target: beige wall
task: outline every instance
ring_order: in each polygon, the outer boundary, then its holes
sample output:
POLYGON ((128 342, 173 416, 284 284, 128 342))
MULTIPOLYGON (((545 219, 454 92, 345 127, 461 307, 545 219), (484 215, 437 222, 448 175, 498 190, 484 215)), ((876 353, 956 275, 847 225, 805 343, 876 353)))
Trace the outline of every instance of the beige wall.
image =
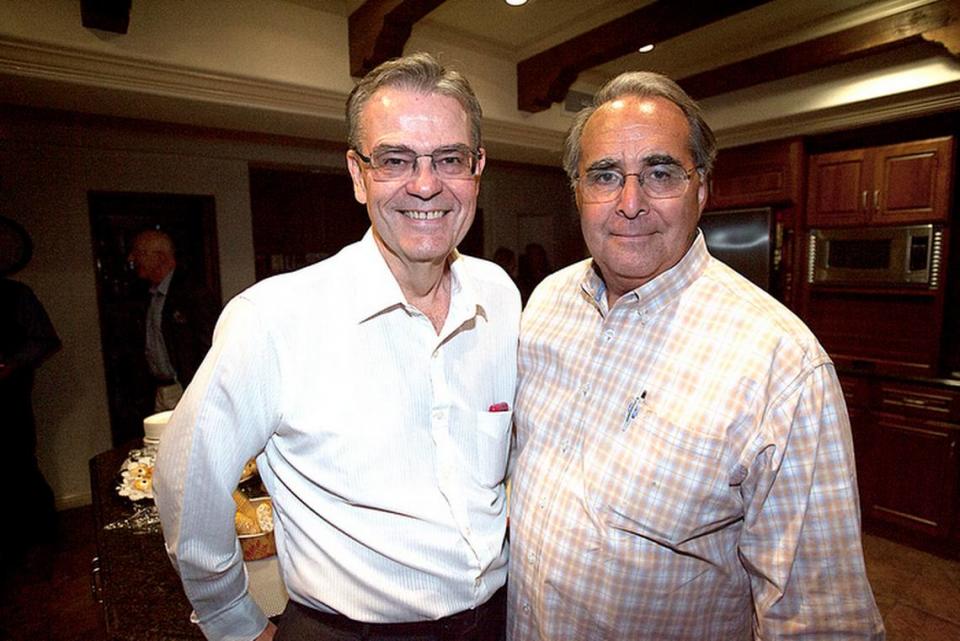
POLYGON ((286 149, 277 146, 198 140, 163 134, 139 134, 101 127, 50 125, 39 121, 6 121, 9 137, 0 137, 0 213, 17 221, 30 232, 35 246, 33 261, 13 277, 30 285, 45 306, 65 346, 38 371, 34 395, 38 428, 38 458, 61 507, 89 502, 88 458, 110 447, 110 432, 100 335, 87 196, 89 190, 207 194, 215 197, 216 205, 222 293, 227 299, 253 282, 254 268, 248 181, 248 160, 320 165, 339 161, 339 155, 310 149, 286 149))

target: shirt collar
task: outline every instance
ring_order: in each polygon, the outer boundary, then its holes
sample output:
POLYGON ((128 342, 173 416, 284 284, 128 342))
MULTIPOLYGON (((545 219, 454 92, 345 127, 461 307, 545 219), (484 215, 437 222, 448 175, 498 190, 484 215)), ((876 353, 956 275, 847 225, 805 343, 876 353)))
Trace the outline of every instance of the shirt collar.
POLYGON ((164 296, 166 296, 175 270, 175 268, 170 270, 164 278, 155 286, 150 288, 151 295, 158 292, 164 296))
MULTIPOLYGON (((650 312, 665 306, 680 295, 702 275, 710 258, 702 233, 698 230, 693 243, 681 260, 674 266, 622 297, 618 302, 637 305, 650 312)), ((608 310, 606 299, 606 286, 594 261, 589 261, 587 270, 581 282, 581 289, 605 315, 608 310)))
MULTIPOLYGON (((372 228, 369 228, 357 246, 355 273, 357 274, 357 297, 355 305, 357 322, 362 322, 382 313, 398 308, 405 308, 407 302, 398 282, 389 268, 374 239, 372 228)), ((448 315, 448 323, 452 320, 464 320, 481 311, 477 291, 464 265, 464 259, 455 248, 448 261, 451 272, 451 300, 448 315)))

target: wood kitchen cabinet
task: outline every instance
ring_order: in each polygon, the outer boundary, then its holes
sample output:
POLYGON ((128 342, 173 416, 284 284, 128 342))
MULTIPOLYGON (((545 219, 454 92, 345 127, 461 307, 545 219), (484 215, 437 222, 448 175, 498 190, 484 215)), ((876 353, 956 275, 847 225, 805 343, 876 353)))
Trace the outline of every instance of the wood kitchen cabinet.
POLYGON ((921 535, 931 541, 946 541, 951 534, 958 516, 957 495, 960 473, 956 444, 960 436, 960 392, 931 385, 894 382, 847 375, 840 378, 851 421, 862 510, 865 523, 878 523, 914 535, 921 535))
POLYGON ((799 203, 800 199, 804 148, 801 140, 796 138, 749 145, 720 150, 712 175, 708 203, 708 209, 727 209, 741 207, 787 205, 799 203))
POLYGON ((877 147, 810 155, 809 161, 806 223, 808 227, 848 226, 874 224, 899 224, 929 222, 945 222, 948 218, 954 143, 952 136, 877 147))
POLYGON ((873 436, 871 465, 875 466, 871 476, 872 486, 867 494, 867 516, 889 522, 941 538, 949 533, 953 516, 953 498, 955 490, 957 469, 955 452, 957 435, 960 425, 952 425, 914 419, 905 416, 874 413, 873 436))
POLYGON ((871 502, 866 493, 872 488, 872 470, 869 464, 872 458, 870 448, 873 442, 872 431, 872 424, 869 412, 869 383, 865 378, 841 375, 839 377, 850 421, 855 457, 858 485, 860 493, 862 511, 871 502))

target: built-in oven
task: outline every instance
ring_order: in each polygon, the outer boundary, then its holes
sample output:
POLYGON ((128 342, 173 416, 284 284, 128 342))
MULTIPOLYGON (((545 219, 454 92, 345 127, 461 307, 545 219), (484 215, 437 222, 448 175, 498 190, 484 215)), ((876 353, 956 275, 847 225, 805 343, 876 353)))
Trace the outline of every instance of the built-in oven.
POLYGON ((937 225, 919 225, 875 227, 811 229, 808 238, 808 282, 812 285, 849 285, 870 287, 900 286, 936 289, 940 286, 943 245, 943 228, 937 225))

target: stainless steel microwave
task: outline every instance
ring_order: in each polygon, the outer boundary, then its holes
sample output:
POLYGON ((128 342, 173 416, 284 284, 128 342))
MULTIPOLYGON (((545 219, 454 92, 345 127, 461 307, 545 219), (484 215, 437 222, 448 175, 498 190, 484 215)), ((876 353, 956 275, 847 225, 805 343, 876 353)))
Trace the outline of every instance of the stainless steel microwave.
POLYGON ((940 283, 943 231, 938 225, 921 225, 810 230, 808 240, 808 282, 813 285, 822 284, 873 286, 907 286, 937 289, 940 283))

